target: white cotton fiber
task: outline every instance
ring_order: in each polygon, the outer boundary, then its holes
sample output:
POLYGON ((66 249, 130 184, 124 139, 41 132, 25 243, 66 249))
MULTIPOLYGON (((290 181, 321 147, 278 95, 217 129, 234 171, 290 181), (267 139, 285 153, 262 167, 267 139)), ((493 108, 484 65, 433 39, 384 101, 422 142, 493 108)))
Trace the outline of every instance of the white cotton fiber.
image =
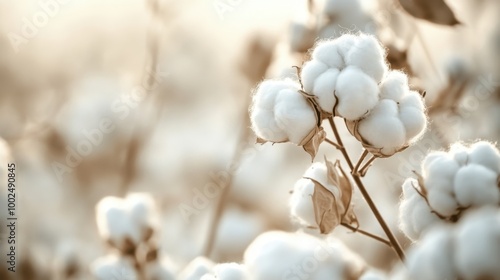
POLYGON ((406 263, 409 273, 411 279, 439 280, 448 279, 457 279, 457 277, 453 263, 453 245, 450 236, 451 234, 449 229, 445 227, 436 227, 426 234, 423 240, 414 247, 410 249, 407 255, 406 263))
POLYGON ((358 280, 385 280, 389 279, 388 275, 382 271, 371 268, 364 272, 358 280))
POLYGON ((425 105, 422 97, 418 92, 414 91, 410 91, 399 101, 400 103, 400 107, 413 107, 418 109, 422 111, 422 113, 425 109, 425 105))
POLYGON ((335 69, 336 68, 331 68, 325 72, 320 75, 315 81, 314 87, 311 93, 318 97, 317 101, 323 111, 330 113, 333 113, 333 108, 336 102, 336 98, 334 93, 338 75, 339 75, 339 70, 335 69))
POLYGON ((124 200, 114 197, 104 197, 96 206, 96 217, 98 229, 102 237, 113 242, 113 244, 119 248, 123 248, 126 237, 137 244, 140 240, 140 228, 136 226, 130 215, 130 213, 124 200))
POLYGON ((326 0, 323 11, 328 16, 336 18, 343 17, 347 18, 360 12, 361 10, 361 5, 358 0, 326 0))
POLYGON ((485 141, 481 141, 476 143, 471 146, 470 151, 469 162, 479 164, 484 166, 490 169, 496 173, 500 175, 500 154, 498 150, 494 145, 485 141))
POLYGON ((207 258, 202 256, 198 256, 189 263, 180 273, 178 279, 181 280, 198 280, 204 275, 212 271, 215 265, 212 261, 207 258))
POLYGON ((301 179, 295 183, 293 192, 291 196, 289 204, 292 217, 298 220, 302 225, 306 226, 317 227, 315 218, 314 209, 312 198, 314 191, 314 184, 311 180, 307 179, 301 179))
POLYGON ((275 116, 276 122, 281 129, 287 132, 288 138, 292 143, 298 144, 313 130, 316 125, 316 116, 314 111, 306 99, 296 90, 291 90, 287 89, 280 92, 276 99, 275 111, 275 116))
POLYGON ((220 263, 222 264, 217 264, 214 268, 214 273, 215 279, 222 280, 243 280, 250 279, 246 268, 244 265, 236 263, 220 263))
POLYGON ((387 75, 382 82, 380 86, 380 97, 383 99, 391 99, 397 102, 401 101, 403 97, 409 93, 408 79, 406 75, 402 72, 398 71, 390 71, 387 75))
POLYGON ((304 89, 307 93, 312 94, 312 90, 313 91, 316 78, 329 69, 329 67, 325 64, 324 63, 317 60, 313 60, 306 62, 302 68, 300 73, 301 79, 304 89))
MULTIPOLYGON (((460 167, 456 161, 451 158, 446 154, 441 157, 437 157, 428 164, 426 172, 423 174, 425 187, 430 191, 434 189, 452 194, 453 190, 454 179, 457 172, 460 167)), ((426 160, 423 161, 426 163, 426 160)))
POLYGON ((109 255, 104 257, 100 257, 91 264, 90 269, 93 276, 98 280, 108 280, 112 279, 129 280, 133 280, 140 279, 133 265, 133 260, 124 256, 113 255, 109 255))
POLYGON ((463 145, 460 143, 455 143, 450 146, 449 153, 452 158, 460 165, 458 166, 463 166, 467 164, 469 160, 469 155, 468 148, 463 145))
POLYGON ((422 134, 425 130, 427 124, 427 120, 426 116, 423 111, 413 107, 402 107, 401 105, 398 117, 403 124, 406 132, 405 136, 407 142, 412 141, 416 137, 422 134))
POLYGON ((155 203, 153 198, 150 194, 142 193, 132 193, 126 196, 126 200, 130 213, 132 219, 136 225, 138 227, 142 230, 151 229, 157 229, 157 221, 158 215, 155 203))
POLYGON ((358 40, 358 36, 351 34, 343 34, 343 35, 336 39, 335 38, 335 42, 337 46, 337 50, 340 55, 345 63, 347 56, 349 52, 354 46, 358 40))
POLYGON ((340 116, 348 120, 356 120, 361 118, 376 106, 379 96, 379 90, 375 81, 358 68, 354 67, 348 67, 341 71, 337 78, 336 90, 335 94, 339 101, 338 102, 337 111, 340 116))
POLYGON ((403 198, 399 207, 399 214, 400 228, 405 234, 408 237, 412 240, 418 240, 423 232, 429 228, 432 225, 440 222, 440 219, 436 215, 432 213, 424 198, 416 191, 415 187, 418 187, 418 181, 412 178, 407 178, 403 184, 403 198))
POLYGON ((500 189, 497 184, 498 175, 490 169, 478 164, 470 164, 461 168, 456 174, 454 183, 456 200, 463 207, 475 206, 492 205, 497 205, 500 201, 500 189))
POLYGON ((357 40, 355 44, 349 51, 346 57, 346 65, 350 66, 354 66, 359 68, 378 83, 380 82, 385 75, 387 71, 388 67, 385 61, 385 51, 380 44, 376 38, 370 35, 360 35, 357 40))
POLYGON ((422 176, 427 177, 431 169, 431 165, 433 161, 448 156, 446 152, 440 151, 432 151, 427 154, 422 162, 421 166, 422 172, 422 176))
POLYGON ((450 216, 457 213, 457 210, 459 206, 456 200, 451 192, 443 191, 439 189, 432 189, 428 191, 427 198, 428 203, 431 208, 438 213, 445 216, 450 216))
POLYGON ((456 269, 459 273, 461 279, 498 279, 500 276, 500 215, 498 208, 492 208, 486 207, 471 213, 463 218, 460 222, 456 231, 455 251, 454 256, 456 269))
POLYGON ((315 47, 312 53, 312 58, 325 64, 330 68, 335 68, 339 71, 345 67, 344 57, 339 53, 338 47, 337 40, 328 40, 326 41, 320 41, 315 47))
POLYGON ((252 127, 257 136, 264 139, 276 142, 282 142, 288 140, 288 137, 286 132, 278 126, 274 117, 274 112, 270 110, 262 110, 258 108, 254 108, 251 113, 252 127))
POLYGON ((397 111, 397 105, 393 100, 384 99, 380 101, 366 118, 360 121, 358 130, 361 136, 371 145, 378 148, 382 148, 382 154, 391 155, 405 144, 405 129, 402 123, 398 118, 397 111))

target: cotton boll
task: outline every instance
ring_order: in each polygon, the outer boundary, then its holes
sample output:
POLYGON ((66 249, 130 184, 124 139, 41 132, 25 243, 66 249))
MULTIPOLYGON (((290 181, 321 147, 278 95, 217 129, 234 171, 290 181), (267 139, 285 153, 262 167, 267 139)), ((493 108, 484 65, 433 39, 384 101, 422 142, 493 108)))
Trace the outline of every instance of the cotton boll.
POLYGON ((470 147, 469 163, 474 163, 482 165, 490 169, 499 175, 500 172, 500 154, 498 150, 494 145, 485 141, 481 141, 474 144, 470 147))
POLYGON ((271 141, 278 142, 282 142, 288 140, 288 137, 285 131, 279 127, 274 118, 274 113, 269 110, 263 110, 256 108, 252 110, 251 114, 252 128, 258 137, 271 141))
POLYGON ((110 255, 108 256, 102 257, 94 261, 91 265, 90 269, 94 277, 99 280, 119 279, 128 280, 135 280, 139 278, 135 269, 134 268, 132 260, 122 256, 110 255))
POLYGON ((422 134, 425 130, 427 122, 427 119, 424 113, 416 108, 412 107, 400 107, 400 111, 398 116, 400 120, 403 124, 405 129, 406 135, 406 141, 409 142, 418 136, 422 134))
POLYGON ((466 216, 461 220, 456 232, 455 251, 454 257, 457 270, 462 279, 497 279, 500 275, 500 268, 499 264, 500 256, 500 212, 496 209, 487 207, 476 211, 466 216))
POLYGON ((295 90, 282 90, 278 96, 277 96, 275 108, 275 116, 276 122, 280 128, 287 132, 288 138, 293 143, 298 144, 313 130, 316 125, 316 116, 314 110, 305 98, 300 93, 295 90))
POLYGON ((311 180, 307 179, 301 179, 295 183, 294 189, 289 202, 292 217, 296 218, 299 222, 305 226, 311 226, 315 227, 317 226, 315 218, 313 202, 312 201, 312 196, 314 192, 314 184, 311 180))
POLYGON ((338 75, 339 75, 339 70, 333 68, 328 70, 322 74, 316 79, 314 87, 312 93, 319 98, 317 100, 322 110, 333 114, 333 108, 336 102, 336 98, 334 93, 338 75))
POLYGON ((361 136, 371 145, 377 148, 382 148, 382 153, 389 155, 393 153, 405 144, 405 128, 402 123, 397 117, 397 104, 393 101, 388 99, 384 99, 379 102, 368 116, 364 119, 360 121, 358 130, 361 136))
POLYGON ((126 196, 126 202, 130 211, 131 218, 133 219, 137 227, 142 230, 142 233, 145 234, 148 229, 157 229, 157 213, 156 206, 154 200, 151 195, 144 193, 132 193, 126 196))
POLYGON ((337 46, 337 50, 338 52, 345 62, 348 54, 350 50, 351 50, 358 40, 358 37, 352 34, 343 34, 343 35, 336 39, 335 38, 335 42, 337 46))
POLYGON ((385 52, 381 45, 375 37, 368 35, 360 35, 354 46, 350 50, 347 55, 346 60, 346 65, 351 66, 355 66, 359 68, 369 76, 374 79, 376 83, 379 83, 386 74, 388 68, 385 62, 385 52))
POLYGON ((345 63, 343 58, 339 52, 338 47, 337 40, 329 40, 325 41, 319 42, 312 53, 312 58, 321 62, 325 64, 331 68, 341 69, 345 67, 345 63))
POLYGON ((379 92, 378 87, 374 80, 368 76, 359 69, 355 67, 347 67, 338 74, 335 94, 339 101, 337 108, 338 114, 348 120, 355 120, 359 119, 369 112, 370 110, 374 108, 377 103, 379 96, 378 97, 379 92))
POLYGON ((327 71, 329 67, 324 63, 320 61, 316 60, 313 60, 306 62, 302 68, 300 73, 302 84, 303 82, 304 91, 311 94, 314 88, 315 80, 323 73, 327 71))
POLYGON ((472 206, 497 205, 500 201, 500 190, 497 185, 497 181, 498 175, 490 169, 478 164, 470 164, 464 167, 463 167, 457 172, 454 183, 456 199, 460 205, 464 207, 472 206))
POLYGON ((428 191, 427 199, 430 207, 435 211, 441 215, 447 216, 451 216, 456 213, 459 206, 452 194, 438 189, 432 189, 428 191))
POLYGON ((399 103, 405 95, 409 92, 408 80, 407 76, 403 72, 397 71, 390 71, 381 84, 380 89, 380 97, 384 99, 391 99, 399 103))
POLYGON ((424 238, 417 246, 410 249, 407 258, 406 263, 409 273, 411 279, 441 280, 444 279, 457 279, 454 266, 452 261, 453 257, 453 245, 450 236, 450 230, 446 227, 437 227, 426 234, 424 238))
POLYGON ((105 197, 96 206, 97 223, 100 234, 106 239, 112 241, 114 245, 123 250, 125 243, 125 239, 128 238, 136 244, 140 241, 141 234, 140 229, 136 227, 131 218, 127 206, 123 200, 115 197, 105 197))
POLYGON ((253 98, 254 107, 261 108, 259 109, 273 110, 276 102, 276 98, 280 91, 284 89, 293 88, 295 85, 288 80, 264 80, 259 84, 254 93, 253 98))
POLYGON ((215 264, 210 260, 205 257, 201 256, 194 258, 184 269, 183 269, 179 275, 178 279, 181 280, 197 280, 207 273, 209 273, 214 268, 215 264))
POLYGON ((418 92, 414 91, 409 91, 409 93, 403 97, 400 101, 400 107, 413 107, 423 112, 425 109, 425 105, 422 97, 418 92))

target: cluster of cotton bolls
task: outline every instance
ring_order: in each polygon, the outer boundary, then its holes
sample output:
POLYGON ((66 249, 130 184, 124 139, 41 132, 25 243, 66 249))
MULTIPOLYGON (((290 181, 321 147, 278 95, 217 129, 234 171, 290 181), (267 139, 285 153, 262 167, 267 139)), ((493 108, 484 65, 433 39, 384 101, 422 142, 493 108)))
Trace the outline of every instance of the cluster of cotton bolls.
POLYGON ((431 280, 446 279, 500 279, 500 267, 498 263, 500 256, 500 212, 498 208, 484 207, 467 213, 456 225, 444 225, 438 226, 427 232, 416 246, 410 249, 406 263, 407 269, 401 268, 396 272, 394 279, 427 279, 431 280))
POLYGON ((440 151, 431 152, 427 155, 422 164, 422 173, 418 180, 410 178, 403 183, 403 199, 400 205, 400 223, 402 231, 411 239, 416 240, 433 224, 447 222, 456 222, 468 208, 477 208, 490 205, 498 207, 500 202, 500 189, 499 185, 500 167, 500 154, 497 148, 489 142, 479 141, 467 147, 459 143, 453 144, 448 152, 440 151))
POLYGON ((385 60, 386 54, 384 49, 375 37, 368 35, 356 35, 346 34, 336 39, 318 42, 312 53, 312 59, 303 66, 300 75, 304 91, 315 96, 319 106, 324 113, 341 117, 345 119, 350 132, 361 142, 365 148, 377 156, 390 156, 406 147, 423 133, 426 127, 425 107, 421 95, 417 92, 410 90, 407 77, 403 72, 395 71, 389 71, 385 60))
POLYGON ((101 236, 115 251, 94 261, 91 266, 92 273, 98 279, 175 279, 168 266, 166 259, 160 259, 159 254, 159 245, 156 240, 158 229, 158 215, 155 203, 153 199, 149 194, 141 193, 131 193, 124 198, 112 197, 104 197, 96 206, 96 216, 98 229, 101 236))
POLYGON ((302 145, 311 133, 317 126, 317 117, 313 107, 303 95, 299 92, 300 88, 299 84, 291 80, 265 80, 256 88, 253 98, 253 104, 251 110, 251 115, 252 127, 258 137, 264 140, 274 142, 285 142, 289 141, 298 145, 302 145))

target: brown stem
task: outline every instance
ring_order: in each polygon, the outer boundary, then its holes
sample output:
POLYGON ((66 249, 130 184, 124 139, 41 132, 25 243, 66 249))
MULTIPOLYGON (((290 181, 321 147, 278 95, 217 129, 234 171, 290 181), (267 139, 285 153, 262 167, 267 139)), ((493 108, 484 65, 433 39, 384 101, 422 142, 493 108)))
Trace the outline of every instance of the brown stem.
MULTIPOLYGON (((382 216, 377 208, 370 195, 367 191, 359 175, 352 174, 352 178, 353 178, 357 186, 371 210, 380 225, 387 236, 392 247, 395 251, 403 263, 405 259, 405 255, 403 250, 399 243, 382 216)), ((329 117, 329 121, 334 134, 338 144, 344 148, 341 151, 352 172, 353 169, 353 165, 351 160, 344 146, 343 146, 341 138, 334 122, 333 117, 329 117)))
POLYGON ((358 172, 359 168, 364 160, 368 154, 368 152, 365 148, 364 150, 351 173, 351 174, 355 175, 359 175, 360 173, 358 172))
POLYGON ((342 146, 341 146, 333 141, 327 138, 325 138, 325 142, 326 142, 332 145, 336 148, 340 150, 341 148, 342 150, 342 146))
POLYGON ((341 223, 341 225, 353 231, 354 232, 356 232, 371 238, 387 245, 390 247, 392 247, 391 242, 379 236, 363 230, 357 228, 350 225, 346 223, 341 223))
POLYGON ((370 166, 375 160, 378 157, 376 157, 372 155, 372 156, 359 171, 359 175, 362 177, 364 177, 366 174, 370 166))

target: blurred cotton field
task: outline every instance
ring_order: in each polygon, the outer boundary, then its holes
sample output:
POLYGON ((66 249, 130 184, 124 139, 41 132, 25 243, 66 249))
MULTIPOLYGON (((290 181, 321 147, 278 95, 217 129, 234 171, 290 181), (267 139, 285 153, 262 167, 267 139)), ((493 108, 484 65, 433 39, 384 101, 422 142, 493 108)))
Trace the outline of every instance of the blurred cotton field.
POLYGON ((253 279, 500 279, 500 229, 500 157, 498 142, 500 135, 500 2, 495 0, 419 1, 399 0, 200 0, 182 1, 160 0, 99 1, 59 0, 0 0, 0 246, 0 279, 67 279, 136 280, 253 279))

